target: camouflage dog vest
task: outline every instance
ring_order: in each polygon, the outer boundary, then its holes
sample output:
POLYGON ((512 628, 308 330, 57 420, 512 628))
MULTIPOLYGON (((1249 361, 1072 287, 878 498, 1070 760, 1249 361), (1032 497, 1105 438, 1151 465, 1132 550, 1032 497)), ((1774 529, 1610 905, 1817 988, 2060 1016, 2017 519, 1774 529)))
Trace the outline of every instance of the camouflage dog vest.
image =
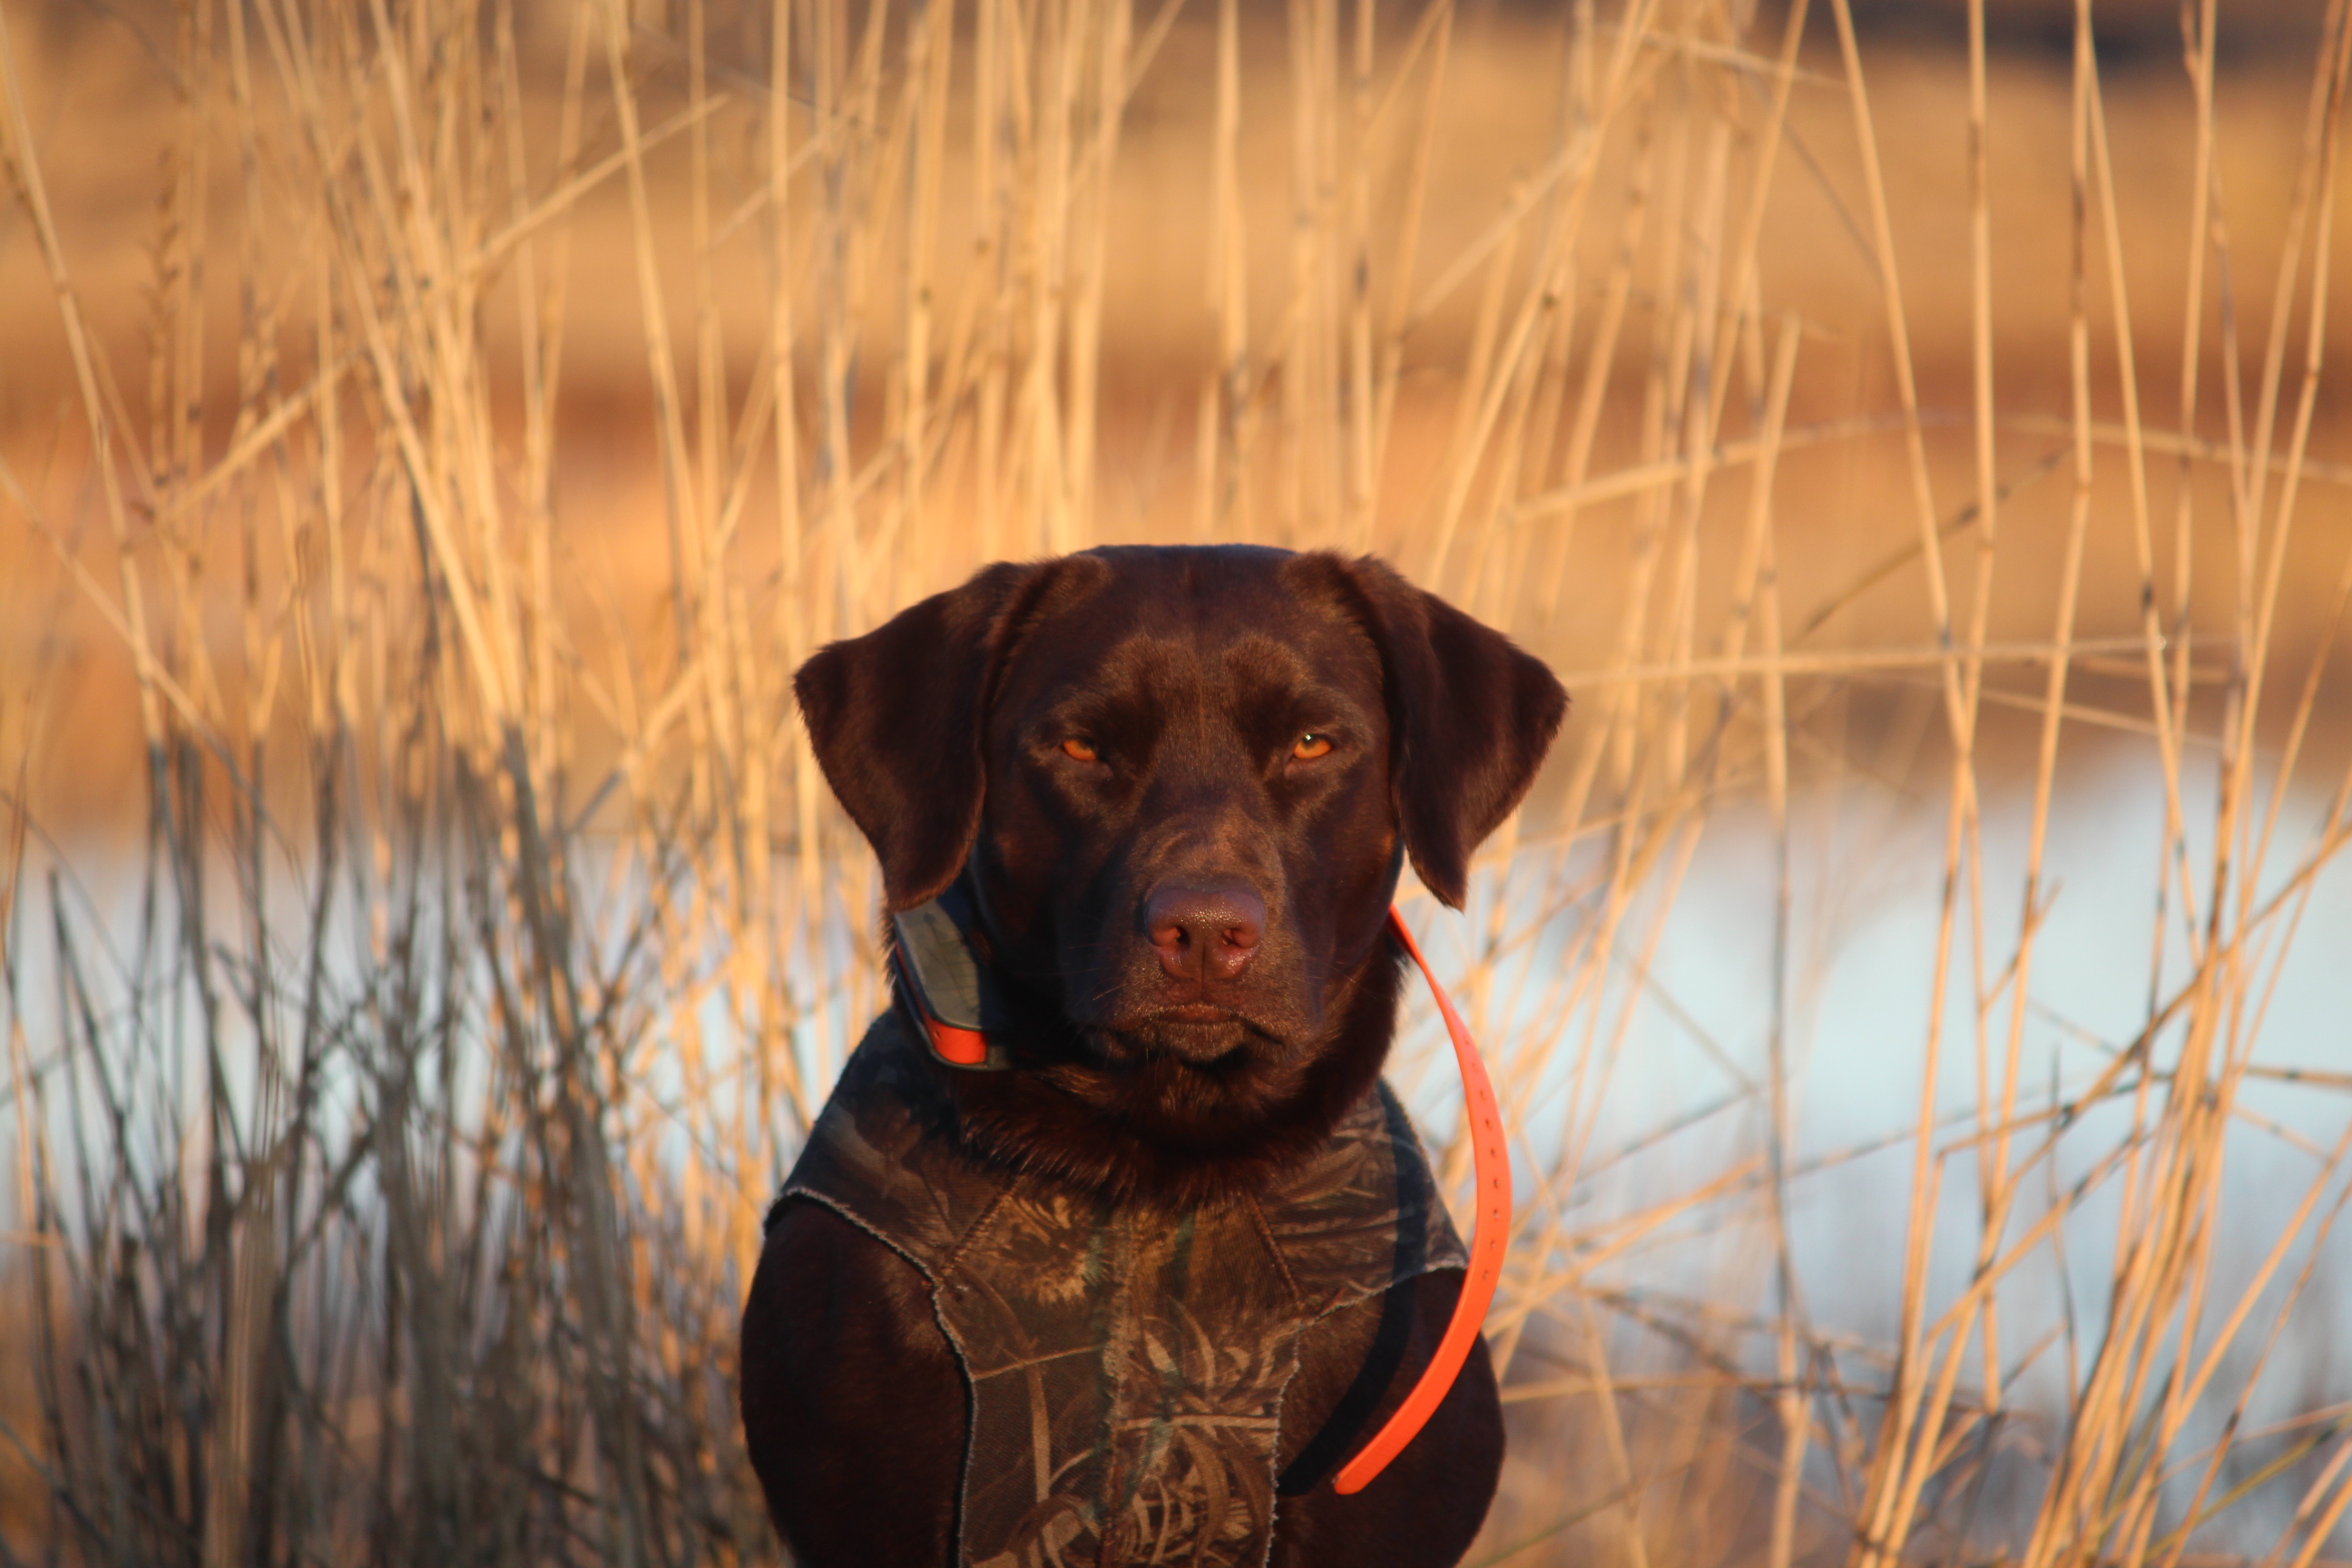
POLYGON ((1117 1205, 983 1162, 915 1108, 910 1075, 928 1071, 912 1031, 894 1009, 876 1021, 845 1071, 787 1184, 784 1193, 826 1205, 899 1253, 929 1280, 938 1321, 969 1384, 968 1437, 959 1511, 960 1563, 967 1568, 1102 1568, 1139 1562, 1258 1568, 1270 1552, 1281 1406, 1305 1331, 1318 1319, 1430 1270, 1464 1268, 1465 1257, 1407 1119, 1384 1082, 1359 1101, 1319 1151, 1267 1192, 1180 1214, 1117 1205))

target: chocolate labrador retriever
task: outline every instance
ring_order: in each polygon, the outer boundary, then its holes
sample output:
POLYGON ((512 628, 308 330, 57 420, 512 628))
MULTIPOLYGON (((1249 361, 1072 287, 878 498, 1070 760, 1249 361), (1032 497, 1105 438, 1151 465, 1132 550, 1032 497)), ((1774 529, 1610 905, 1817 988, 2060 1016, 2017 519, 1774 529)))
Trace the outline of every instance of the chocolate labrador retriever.
POLYGON ((1565 712, 1566 694, 1540 662, 1374 560, 1231 546, 1105 549, 1031 564, 1000 564, 807 661, 795 688, 823 773, 877 853, 898 942, 898 1000, 860 1045, 773 1211, 742 1324, 740 1402, 749 1451, 774 1520, 802 1568, 1455 1563, 1475 1535, 1493 1494, 1504 1445, 1496 1385, 1482 1342, 1421 1433, 1362 1490, 1341 1496, 1327 1481, 1414 1384, 1460 1292, 1462 1252, 1411 1130, 1380 1078, 1399 1003, 1401 952, 1383 923, 1404 857, 1443 902, 1460 907, 1471 853, 1523 796, 1565 712), (988 1060, 951 1058, 903 947, 919 925, 968 956, 988 1060))

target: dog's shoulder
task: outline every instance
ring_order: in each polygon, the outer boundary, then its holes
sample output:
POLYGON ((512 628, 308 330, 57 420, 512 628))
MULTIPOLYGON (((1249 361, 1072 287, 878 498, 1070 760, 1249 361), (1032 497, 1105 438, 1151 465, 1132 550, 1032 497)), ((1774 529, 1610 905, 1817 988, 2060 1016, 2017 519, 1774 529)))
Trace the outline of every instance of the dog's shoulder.
POLYGON ((768 1217, 770 1233, 795 1200, 815 1201, 886 1243, 929 1275, 999 1199, 1008 1173, 976 1156, 954 1132, 952 1111, 930 1077, 912 1028, 895 1006, 877 1017, 845 1066, 768 1217))
POLYGON ((962 1373, 932 1312, 929 1282, 902 1255, 832 1207, 786 1193, 769 1215, 765 1242, 746 1305, 740 1344, 739 1398, 748 1448, 772 1512, 799 1563, 814 1567, 948 1562, 964 1438, 962 1373))

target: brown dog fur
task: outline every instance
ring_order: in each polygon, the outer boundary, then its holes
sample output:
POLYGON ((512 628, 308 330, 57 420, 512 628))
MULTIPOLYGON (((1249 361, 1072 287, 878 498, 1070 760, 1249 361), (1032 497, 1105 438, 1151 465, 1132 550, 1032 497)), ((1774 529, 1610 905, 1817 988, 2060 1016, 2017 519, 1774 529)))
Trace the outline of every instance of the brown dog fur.
MULTIPOLYGON (((880 859, 887 905, 908 909, 964 875, 982 914, 975 942, 1018 1017, 1014 1072, 934 1072, 937 1109, 975 1153, 1129 1203, 1179 1207, 1258 1187, 1321 1141, 1380 1074, 1392 1034, 1402 956, 1382 925, 1402 857, 1443 901, 1459 908, 1472 850, 1523 797, 1565 711, 1566 696, 1542 664, 1376 562, 1249 547, 1108 549, 1040 563, 999 565, 808 661, 795 686, 821 766, 880 859)), ((742 1407, 750 1451, 778 1525, 803 1565, 950 1563, 966 1416, 961 1373, 917 1271, 879 1242, 819 1205, 785 1202, 774 1213, 743 1322, 742 1407)), ((1281 1504, 1275 1563, 1452 1564, 1474 1537, 1493 1490, 1503 1445, 1496 1389, 1482 1342, 1423 1434, 1365 1491, 1345 1498, 1319 1486, 1281 1504)), ((1284 1409, 1279 1459, 1360 1442, 1401 1399, 1436 1345, 1461 1281, 1429 1274, 1313 1326, 1284 1409)))

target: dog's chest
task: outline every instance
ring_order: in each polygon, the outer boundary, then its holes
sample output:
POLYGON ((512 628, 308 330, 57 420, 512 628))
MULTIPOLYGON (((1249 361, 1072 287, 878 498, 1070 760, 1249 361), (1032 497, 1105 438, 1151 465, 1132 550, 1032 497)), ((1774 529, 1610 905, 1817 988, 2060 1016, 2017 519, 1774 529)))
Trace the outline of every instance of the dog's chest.
POLYGON ((1423 1155, 1384 1086, 1360 1104, 1314 1161, 1259 1200, 1171 1215, 1119 1206, 987 1168, 918 1125, 897 1089, 896 1026, 886 1015, 855 1057, 786 1189, 837 1209, 904 1256, 930 1281, 939 1318, 969 1378, 971 1426, 960 1515, 961 1561, 971 1568, 1065 1568, 1154 1561, 1245 1568, 1265 1563, 1271 1539, 1281 1408, 1305 1330, 1318 1318, 1433 1268, 1462 1266, 1461 1245, 1432 1192, 1423 1155))

